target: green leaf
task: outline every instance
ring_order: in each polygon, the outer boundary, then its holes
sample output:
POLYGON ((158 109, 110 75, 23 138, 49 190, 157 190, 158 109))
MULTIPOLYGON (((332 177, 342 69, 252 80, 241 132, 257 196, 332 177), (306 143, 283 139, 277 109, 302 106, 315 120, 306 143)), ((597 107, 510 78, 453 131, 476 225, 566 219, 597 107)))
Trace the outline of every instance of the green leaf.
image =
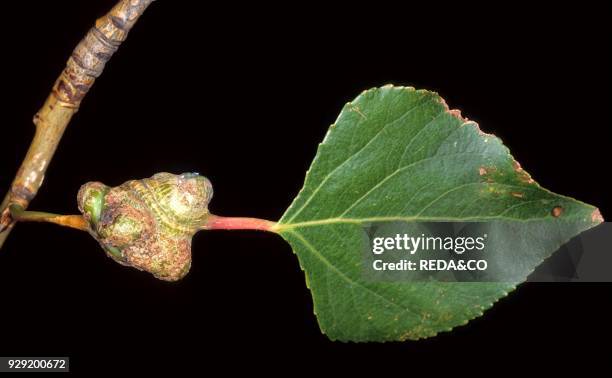
POLYGON ((363 241, 368 241, 367 229, 373 225, 391 222, 408 224, 419 221, 502 221, 516 223, 517 243, 506 252, 522 280, 541 262, 572 237, 603 221, 596 208, 542 188, 522 169, 499 139, 481 131, 476 123, 463 119, 457 110, 450 110, 436 93, 404 87, 385 86, 366 91, 344 106, 335 124, 331 126, 307 174, 304 187, 280 221, 279 232, 291 244, 305 273, 307 285, 312 291, 314 306, 321 330, 332 339, 348 341, 382 341, 426 338, 463 324, 480 315, 496 301, 515 288, 519 282, 376 282, 363 278, 363 241), (541 238, 548 233, 559 236, 554 238, 541 238))

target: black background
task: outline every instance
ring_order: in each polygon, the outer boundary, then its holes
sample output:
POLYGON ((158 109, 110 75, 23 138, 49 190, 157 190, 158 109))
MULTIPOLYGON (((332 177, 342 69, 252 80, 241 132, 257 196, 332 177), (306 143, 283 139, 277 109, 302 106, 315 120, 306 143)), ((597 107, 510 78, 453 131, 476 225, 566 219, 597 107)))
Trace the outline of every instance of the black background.
MULTIPOLYGON (((609 173, 611 132, 611 76, 609 10, 596 3, 580 2, 576 5, 497 3, 468 7, 389 6, 382 2, 338 4, 336 8, 305 3, 286 5, 209 4, 166 0, 152 4, 94 86, 68 128, 32 209, 66 213, 76 213, 76 194, 81 184, 94 179, 112 185, 161 172, 197 171, 211 179, 215 188, 211 211, 223 215, 278 219, 297 193, 319 143, 344 103, 369 87, 392 83, 437 90, 452 107, 503 139, 518 160, 542 186, 598 206, 605 218, 611 216, 609 173)), ((19 224, 0 253, 0 356, 71 356, 72 371, 167 370, 192 368, 202 372, 220 366, 226 369, 278 370, 286 361, 295 362, 286 372, 318 367, 323 362, 340 369, 373 367, 400 368, 409 374, 417 368, 467 367, 476 372, 486 360, 500 367, 526 367, 528 359, 544 366, 610 362, 611 284, 526 284, 469 325, 424 341, 380 344, 332 343, 319 332, 302 272, 289 246, 277 235, 253 232, 203 232, 194 237, 192 273, 178 283, 159 282, 147 274, 114 264, 88 234, 45 224, 19 224)), ((3 3, 2 101, 0 187, 7 189, 33 135, 32 117, 43 102, 72 49, 96 19, 112 6, 113 0, 64 1, 3 3)))

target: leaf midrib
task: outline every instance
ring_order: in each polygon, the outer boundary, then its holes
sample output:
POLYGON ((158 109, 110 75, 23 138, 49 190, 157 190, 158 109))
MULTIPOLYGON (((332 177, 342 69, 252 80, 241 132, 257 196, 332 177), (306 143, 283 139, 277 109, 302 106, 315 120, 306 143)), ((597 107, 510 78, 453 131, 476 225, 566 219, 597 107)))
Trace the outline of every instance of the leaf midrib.
MULTIPOLYGON (((443 222, 446 221, 489 221, 493 220, 522 221, 542 220, 548 218, 547 216, 527 219, 521 218, 506 217, 502 215, 517 206, 539 201, 540 200, 526 201, 505 209, 500 214, 489 216, 463 217, 441 217, 421 216, 423 212, 445 196, 454 191, 472 185, 491 185, 487 183, 478 181, 464 184, 452 188, 444 192, 435 198, 421 209, 416 215, 408 216, 393 216, 354 218, 343 217, 346 211, 337 217, 327 218, 302 222, 288 223, 278 223, 278 229, 281 233, 284 230, 305 227, 321 225, 340 224, 344 223, 353 224, 357 224, 377 222, 400 221, 408 222, 431 221, 443 222)), ((495 185, 525 189, 527 186, 499 183, 495 183, 495 185)))
POLYGON ((540 221, 550 218, 547 216, 530 218, 528 219, 493 216, 465 217, 436 217, 410 216, 406 217, 396 216, 390 216, 388 217, 345 218, 329 218, 311 221, 300 222, 284 224, 278 224, 276 229, 279 233, 288 232, 296 232, 292 230, 302 228, 329 225, 340 224, 351 224, 360 225, 365 223, 388 222, 464 222, 492 221, 499 220, 519 222, 540 221))

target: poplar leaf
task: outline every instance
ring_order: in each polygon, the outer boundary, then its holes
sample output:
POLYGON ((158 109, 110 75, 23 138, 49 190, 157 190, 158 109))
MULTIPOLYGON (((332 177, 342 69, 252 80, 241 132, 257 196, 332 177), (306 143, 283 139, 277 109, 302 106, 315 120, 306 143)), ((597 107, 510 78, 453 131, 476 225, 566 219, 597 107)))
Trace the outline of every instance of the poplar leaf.
POLYGON ((449 109, 443 99, 433 92, 406 87, 385 86, 366 91, 344 106, 337 120, 329 129, 306 176, 304 187, 279 222, 279 232, 291 245, 298 258, 313 296, 314 307, 321 330, 333 340, 354 341, 385 341, 426 338, 461 325, 478 316, 511 291, 540 263, 570 238, 604 221, 596 208, 573 199, 553 193, 541 187, 525 172, 498 138, 482 132, 477 124, 461 117, 458 111, 449 109), (392 223, 409 225, 420 221, 504 221, 517 226, 516 244, 503 253, 521 278, 514 282, 373 282, 363 277, 363 245, 368 242, 367 230, 374 225, 392 223), (555 234, 556 238, 541 238, 547 233, 555 234))

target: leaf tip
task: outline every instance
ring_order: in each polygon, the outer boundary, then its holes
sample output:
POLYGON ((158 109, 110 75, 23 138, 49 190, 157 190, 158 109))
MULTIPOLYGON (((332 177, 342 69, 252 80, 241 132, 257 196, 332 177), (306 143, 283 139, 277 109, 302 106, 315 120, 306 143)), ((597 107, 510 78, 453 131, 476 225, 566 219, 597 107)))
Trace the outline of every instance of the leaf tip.
POLYGON ((597 224, 605 222, 604 221, 604 219, 600 212, 598 208, 597 208, 592 212, 591 217, 591 219, 593 223, 597 223, 597 224))

